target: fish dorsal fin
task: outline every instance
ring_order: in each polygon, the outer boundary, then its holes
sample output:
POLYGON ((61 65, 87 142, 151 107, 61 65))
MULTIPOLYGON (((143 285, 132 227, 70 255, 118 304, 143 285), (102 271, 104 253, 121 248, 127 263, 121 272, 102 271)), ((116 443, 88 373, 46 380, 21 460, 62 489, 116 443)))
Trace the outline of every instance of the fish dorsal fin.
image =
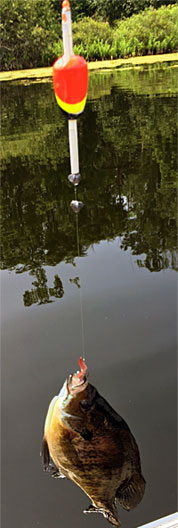
POLYGON ((41 450, 40 455, 41 453, 43 469, 45 472, 48 469, 50 460, 50 456, 49 451, 48 444, 44 436, 42 443, 41 450))
POLYGON ((138 473, 135 473, 129 481, 125 481, 118 489, 116 493, 116 496, 120 504, 124 509, 129 510, 137 506, 140 502, 141 501, 144 494, 145 488, 145 481, 142 475, 138 473))

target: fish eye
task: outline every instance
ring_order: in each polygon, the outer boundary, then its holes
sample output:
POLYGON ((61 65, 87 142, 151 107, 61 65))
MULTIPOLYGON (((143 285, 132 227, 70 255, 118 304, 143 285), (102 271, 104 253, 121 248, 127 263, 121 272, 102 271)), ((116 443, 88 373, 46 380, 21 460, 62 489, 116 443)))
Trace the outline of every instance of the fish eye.
POLYGON ((84 400, 86 399, 80 401, 80 405, 82 409, 87 411, 88 410, 91 408, 92 403, 88 400, 84 400))

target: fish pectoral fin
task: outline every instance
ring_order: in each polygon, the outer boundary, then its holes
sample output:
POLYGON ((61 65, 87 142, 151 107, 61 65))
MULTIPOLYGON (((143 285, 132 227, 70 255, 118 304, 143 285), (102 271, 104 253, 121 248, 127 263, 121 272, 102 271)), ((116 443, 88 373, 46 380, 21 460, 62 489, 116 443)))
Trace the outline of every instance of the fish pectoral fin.
POLYGON ((48 444, 44 436, 42 443, 40 455, 41 455, 42 459, 43 470, 46 471, 48 468, 50 460, 50 456, 49 451, 48 444))
POLYGON ((135 473, 129 481, 126 481, 117 489, 116 496, 120 504, 124 509, 129 510, 137 506, 140 502, 141 501, 145 491, 145 481, 142 475, 138 473, 135 473))
POLYGON ((47 470, 49 472, 51 477, 56 478, 66 478, 64 474, 61 471, 55 464, 51 458, 47 470))
POLYGON ((45 438, 43 438, 40 455, 42 456, 42 460, 43 468, 44 471, 48 471, 53 478, 65 478, 65 477, 60 470, 55 464, 50 456, 48 445, 48 444, 45 438))
POLYGON ((96 506, 91 504, 87 509, 82 512, 86 514, 91 513, 100 513, 114 526, 120 526, 120 519, 119 519, 117 510, 115 506, 116 505, 111 506, 111 509, 104 506, 96 506))

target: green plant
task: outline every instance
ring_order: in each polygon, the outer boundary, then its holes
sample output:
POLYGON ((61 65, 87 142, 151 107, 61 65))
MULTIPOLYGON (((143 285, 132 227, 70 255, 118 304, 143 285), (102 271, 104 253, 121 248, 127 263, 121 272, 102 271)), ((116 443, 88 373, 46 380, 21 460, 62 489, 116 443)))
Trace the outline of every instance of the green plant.
POLYGON ((163 6, 156 10, 152 8, 150 8, 136 15, 134 15, 128 19, 119 21, 115 26, 114 32, 115 38, 118 42, 118 53, 120 57, 138 54, 157 53, 175 51, 178 45, 178 6, 169 6, 165 7, 163 6))
MULTIPOLYGON (((177 50, 178 44, 178 5, 169 5, 156 9, 152 7, 124 19, 119 19, 112 28, 108 22, 85 17, 73 23, 73 33, 74 53, 81 55, 88 61, 109 59, 147 54, 172 52, 177 50)), ((1 0, 1 69, 8 70, 39 67, 51 65, 58 56, 63 54, 63 48, 61 30, 61 26, 57 12, 57 5, 54 0, 1 0)), ((127 3, 128 14, 133 6, 132 0, 123 0, 120 4, 123 8, 127 3)), ((103 2, 98 2, 98 9, 93 0, 93 4, 87 0, 87 4, 91 9, 85 12, 91 12, 92 5, 97 11, 103 2)), ((135 8, 143 4, 142 0, 135 3, 135 8)), ((155 4, 159 1, 151 0, 155 4)))
POLYGON ((61 31, 59 22, 57 16, 51 7, 51 0, 23 0, 1 0, 1 69, 16 69, 30 67, 36 67, 50 64, 55 58, 55 53, 53 49, 53 44, 58 41, 58 36, 61 31))

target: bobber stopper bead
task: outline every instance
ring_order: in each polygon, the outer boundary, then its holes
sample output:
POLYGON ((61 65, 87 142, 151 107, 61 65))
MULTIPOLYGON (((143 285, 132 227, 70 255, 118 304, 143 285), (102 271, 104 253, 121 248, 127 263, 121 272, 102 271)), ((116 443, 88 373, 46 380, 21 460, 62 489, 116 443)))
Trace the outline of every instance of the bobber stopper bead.
POLYGON ((75 187, 78 186, 79 183, 81 179, 80 173, 76 173, 78 174, 70 174, 68 177, 69 182, 72 183, 75 187))
POLYGON ((72 209, 75 213, 79 213, 84 204, 83 203, 82 201, 74 200, 72 200, 70 204, 70 205, 72 209))

